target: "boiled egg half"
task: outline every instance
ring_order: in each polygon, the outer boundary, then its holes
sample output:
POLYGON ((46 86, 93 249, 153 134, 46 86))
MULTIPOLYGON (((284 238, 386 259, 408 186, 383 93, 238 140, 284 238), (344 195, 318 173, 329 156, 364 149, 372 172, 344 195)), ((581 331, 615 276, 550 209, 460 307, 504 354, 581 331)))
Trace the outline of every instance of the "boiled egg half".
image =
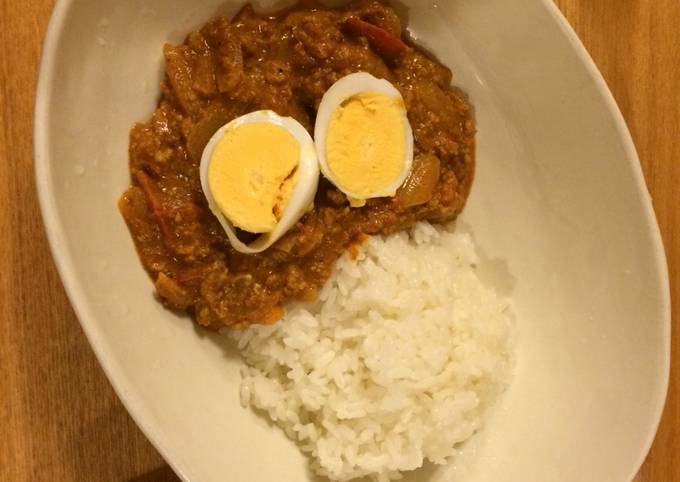
POLYGON ((389 81, 377 78, 366 72, 359 72, 343 77, 333 84, 323 97, 318 108, 314 135, 318 160, 322 174, 348 197, 351 205, 355 207, 362 206, 367 199, 394 196, 410 172, 413 159, 413 136, 403 99, 400 93, 389 81))
POLYGON ((210 208, 223 227, 233 248, 240 252, 249 254, 262 252, 278 240, 312 207, 318 183, 319 169, 313 140, 304 127, 293 118, 279 116, 274 111, 263 110, 249 113, 226 124, 215 133, 204 149, 200 165, 200 178, 203 191, 210 208), (247 245, 237 237, 237 229, 261 235, 247 245))

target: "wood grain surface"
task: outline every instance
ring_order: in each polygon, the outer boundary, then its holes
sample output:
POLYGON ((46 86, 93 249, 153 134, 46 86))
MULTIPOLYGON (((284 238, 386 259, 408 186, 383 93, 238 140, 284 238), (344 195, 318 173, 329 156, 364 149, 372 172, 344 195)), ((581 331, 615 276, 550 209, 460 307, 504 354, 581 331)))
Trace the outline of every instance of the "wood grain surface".
MULTIPOLYGON (((54 0, 0 0, 0 285, 0 481, 154 481, 177 480, 122 407, 98 365, 69 304, 54 267, 41 223, 32 172, 32 113, 40 47, 54 0)), ((669 262, 675 319, 680 319, 680 63, 680 3, 676 0, 556 0, 602 71, 621 108, 635 140, 664 239, 669 262)), ((673 331, 674 358, 666 410, 653 449, 635 482, 680 482, 680 330, 673 331)))

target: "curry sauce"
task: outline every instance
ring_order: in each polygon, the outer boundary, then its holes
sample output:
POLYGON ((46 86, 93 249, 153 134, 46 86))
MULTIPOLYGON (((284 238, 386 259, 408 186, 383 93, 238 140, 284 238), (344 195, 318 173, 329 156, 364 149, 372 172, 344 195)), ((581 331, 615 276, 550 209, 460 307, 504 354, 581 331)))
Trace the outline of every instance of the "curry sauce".
POLYGON ((393 9, 381 1, 359 1, 340 9, 329 9, 308 1, 277 15, 257 15, 249 4, 231 20, 220 16, 190 35, 181 46, 164 46, 165 73, 158 105, 150 120, 131 129, 129 153, 132 184, 120 198, 119 206, 129 228, 143 264, 155 282, 158 297, 168 308, 188 311, 200 325, 216 329, 226 326, 243 328, 255 323, 273 323, 280 318, 284 304, 293 300, 313 300, 330 275, 337 259, 371 234, 390 234, 410 227, 420 219, 438 223, 454 220, 464 207, 474 173, 474 123, 468 98, 451 84, 452 72, 406 40, 401 22, 393 9), (256 110, 270 109, 283 116, 292 116, 312 133, 316 112, 323 94, 338 79, 359 70, 392 82, 403 96, 414 137, 414 161, 410 175, 394 197, 371 199, 362 208, 351 208, 346 196, 322 178, 313 207, 288 233, 265 252, 245 255, 232 249, 224 231, 208 207, 200 185, 199 166, 203 148, 218 128, 237 117, 256 110))

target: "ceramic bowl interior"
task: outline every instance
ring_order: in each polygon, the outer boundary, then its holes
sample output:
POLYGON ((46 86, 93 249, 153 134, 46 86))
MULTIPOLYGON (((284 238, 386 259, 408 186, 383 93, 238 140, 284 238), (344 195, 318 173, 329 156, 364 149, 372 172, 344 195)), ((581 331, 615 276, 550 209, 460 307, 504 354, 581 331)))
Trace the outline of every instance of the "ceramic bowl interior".
MULTIPOLYGON (((669 294, 664 255, 649 198, 630 136, 609 92, 583 48, 551 2, 539 0, 455 0, 437 3, 413 0, 401 5, 413 38, 453 69, 455 82, 471 95, 478 122, 478 175, 463 219, 483 251, 485 279, 511 295, 517 319, 517 363, 513 383, 481 432, 465 448, 456 463, 444 468, 427 467, 406 479, 413 481, 445 481, 456 473, 460 482, 626 482, 634 475, 653 439, 665 396, 669 361, 669 294)), ((153 112, 163 71, 161 53, 164 42, 182 42, 184 35, 218 13, 232 14, 241 2, 172 0, 63 0, 58 2, 48 31, 41 70, 36 115, 36 175, 46 229, 66 289, 103 368, 134 418, 182 478, 194 481, 308 481, 306 460, 283 434, 238 405, 239 358, 220 338, 195 328, 189 320, 164 310, 154 298, 152 284, 143 270, 115 203, 129 182, 127 151, 129 128, 153 112)))

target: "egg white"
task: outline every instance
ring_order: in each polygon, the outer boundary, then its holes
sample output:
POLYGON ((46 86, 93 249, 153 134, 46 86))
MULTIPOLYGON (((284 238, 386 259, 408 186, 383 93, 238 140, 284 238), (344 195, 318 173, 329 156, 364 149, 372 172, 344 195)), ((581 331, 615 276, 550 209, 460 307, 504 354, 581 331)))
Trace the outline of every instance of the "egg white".
POLYGON ((264 251, 279 239, 312 207, 317 189, 319 176, 319 168, 313 139, 302 125, 291 117, 283 117, 270 110, 262 110, 249 113, 233 120, 222 127, 215 133, 206 146, 203 152, 200 165, 200 179, 202 188, 210 209, 220 222, 233 248, 241 253, 252 254, 264 251), (243 125, 255 123, 269 123, 281 127, 291 134, 298 141, 300 148, 300 156, 298 164, 298 179, 290 198, 279 221, 271 232, 260 235, 256 240, 249 244, 245 244, 237 237, 235 227, 224 215, 219 208, 210 189, 208 178, 208 169, 213 152, 227 130, 237 128, 243 125))
POLYGON ((413 135, 405 107, 401 112, 405 147, 402 169, 399 176, 389 185, 368 195, 363 195, 344 189, 340 182, 334 180, 332 172, 328 165, 326 157, 326 141, 329 125, 335 111, 348 99, 358 94, 366 92, 376 92, 392 98, 403 100, 400 92, 388 81, 384 79, 379 79, 366 72, 359 72, 345 76, 334 83, 324 95, 318 109, 315 125, 314 138, 318 160, 322 174, 347 196, 351 199, 362 200, 379 197, 394 196, 397 190, 405 181, 411 169, 413 160, 413 135))

